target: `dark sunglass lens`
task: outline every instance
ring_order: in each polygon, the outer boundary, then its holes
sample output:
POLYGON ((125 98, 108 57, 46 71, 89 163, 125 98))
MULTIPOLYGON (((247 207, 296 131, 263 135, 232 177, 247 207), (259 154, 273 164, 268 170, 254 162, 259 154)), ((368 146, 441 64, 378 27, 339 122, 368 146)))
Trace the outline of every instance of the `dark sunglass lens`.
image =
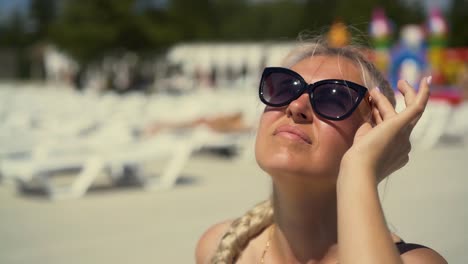
POLYGON ((302 86, 301 81, 294 76, 287 73, 278 72, 274 72, 264 76, 262 83, 261 89, 261 93, 265 101, 271 104, 276 105, 280 105, 289 102, 292 98, 296 97, 302 86))
POLYGON ((339 118, 348 113, 354 106, 357 102, 359 97, 358 93, 354 90, 350 88, 340 84, 324 84, 319 86, 314 90, 313 97, 314 102, 316 111, 325 116, 333 118, 339 118))

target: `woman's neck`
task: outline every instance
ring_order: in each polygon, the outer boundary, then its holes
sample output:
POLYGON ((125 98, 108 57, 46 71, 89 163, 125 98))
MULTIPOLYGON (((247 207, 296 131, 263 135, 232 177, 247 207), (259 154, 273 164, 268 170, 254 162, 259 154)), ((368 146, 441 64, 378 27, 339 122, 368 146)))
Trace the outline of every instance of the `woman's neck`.
POLYGON ((273 196, 274 218, 276 225, 274 235, 272 239, 272 251, 276 251, 273 255, 285 261, 285 263, 297 262, 302 263, 318 261, 331 254, 330 250, 336 250, 337 236, 337 219, 336 188, 333 186, 328 189, 316 187, 314 191, 310 186, 300 186, 285 188, 274 186, 273 196))

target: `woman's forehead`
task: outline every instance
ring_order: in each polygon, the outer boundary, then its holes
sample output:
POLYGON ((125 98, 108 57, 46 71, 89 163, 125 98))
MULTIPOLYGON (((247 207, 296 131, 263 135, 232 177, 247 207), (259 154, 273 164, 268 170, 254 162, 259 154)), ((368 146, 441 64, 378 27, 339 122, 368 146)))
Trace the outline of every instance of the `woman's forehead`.
POLYGON ((341 56, 323 56, 311 56, 300 61, 291 67, 292 70, 300 74, 306 82, 311 83, 326 79, 339 79, 348 80, 359 84, 364 85, 361 69, 351 60, 341 56))

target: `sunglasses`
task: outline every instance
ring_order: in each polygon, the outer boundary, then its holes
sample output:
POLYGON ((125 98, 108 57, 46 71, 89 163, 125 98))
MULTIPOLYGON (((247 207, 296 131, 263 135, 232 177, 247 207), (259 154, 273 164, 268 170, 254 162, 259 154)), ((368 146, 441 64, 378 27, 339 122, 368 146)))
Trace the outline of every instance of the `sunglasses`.
POLYGON ((322 80, 312 84, 307 84, 303 78, 297 73, 287 68, 275 67, 268 67, 264 69, 261 79, 259 90, 260 100, 268 106, 277 107, 282 107, 287 105, 301 96, 304 92, 308 93, 313 110, 322 117, 331 120, 343 120, 350 116, 358 106, 368 91, 366 87, 350 81, 334 79, 330 79, 322 80))

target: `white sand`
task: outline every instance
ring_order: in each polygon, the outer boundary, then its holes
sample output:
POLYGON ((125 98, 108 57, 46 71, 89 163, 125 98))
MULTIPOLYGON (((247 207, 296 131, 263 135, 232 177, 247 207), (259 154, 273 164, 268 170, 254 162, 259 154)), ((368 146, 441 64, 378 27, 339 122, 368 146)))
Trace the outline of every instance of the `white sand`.
MULTIPOLYGON (((185 170, 185 180, 170 191, 147 192, 137 188, 105 191, 93 190, 82 199, 54 202, 41 198, 20 196, 10 187, 0 184, 0 263, 13 264, 45 263, 49 264, 100 263, 118 264, 139 263, 194 263, 194 249, 197 239, 208 226, 221 220, 238 216, 257 202, 268 197, 270 188, 269 179, 260 172, 253 162, 235 161, 199 156, 192 159, 185 170)), ((468 146, 441 146, 429 151, 415 151, 409 165, 391 177, 386 187, 384 202, 387 218, 393 229, 407 241, 422 243, 439 251, 451 263, 468 263, 467 245, 468 201, 468 146)))

